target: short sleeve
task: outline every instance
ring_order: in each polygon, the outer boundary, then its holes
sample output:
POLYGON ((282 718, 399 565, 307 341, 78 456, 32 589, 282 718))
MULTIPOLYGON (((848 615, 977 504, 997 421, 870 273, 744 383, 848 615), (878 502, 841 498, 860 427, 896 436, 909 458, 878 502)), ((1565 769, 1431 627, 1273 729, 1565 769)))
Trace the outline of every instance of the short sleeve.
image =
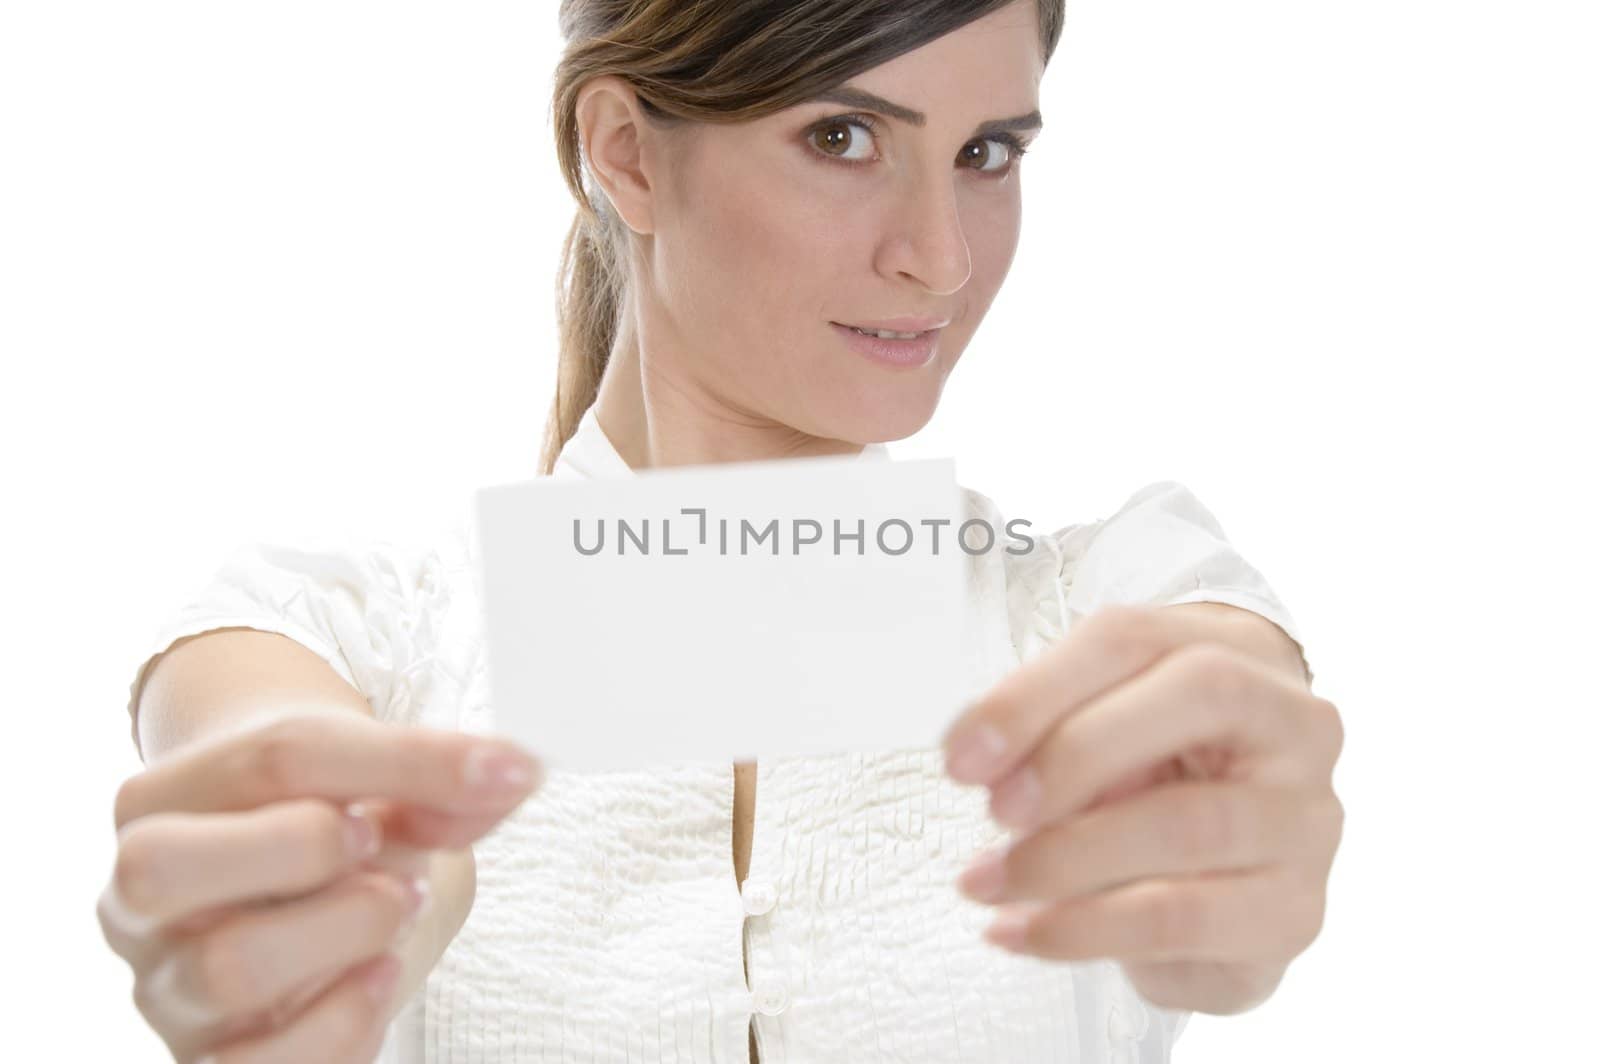
POLYGON ((1031 566, 1028 585, 1017 592, 1020 607, 1026 610, 1036 635, 1041 628, 1045 639, 1058 635, 1070 624, 1111 604, 1160 606, 1202 601, 1218 602, 1253 611, 1278 625, 1305 653, 1298 623, 1261 573, 1232 546, 1216 516, 1182 483, 1168 480, 1148 484, 1132 494, 1114 514, 1102 520, 1064 528, 1044 537, 1045 559, 1031 566))
POLYGON ((1112 602, 1166 607, 1186 602, 1220 602, 1257 613, 1273 622, 1304 651, 1299 625, 1264 577, 1230 544, 1217 517, 1185 486, 1175 480, 1163 480, 1138 490, 1098 530, 1078 566, 1067 600, 1067 610, 1075 614, 1088 613, 1112 602))
POLYGON ((262 542, 236 548, 206 582, 183 598, 177 608, 159 620, 135 672, 129 691, 128 711, 131 723, 145 679, 154 663, 180 638, 217 628, 244 627, 279 633, 312 650, 367 699, 378 720, 398 721, 410 718, 413 687, 430 663, 447 591, 437 551, 386 543, 343 545, 311 549, 262 542))

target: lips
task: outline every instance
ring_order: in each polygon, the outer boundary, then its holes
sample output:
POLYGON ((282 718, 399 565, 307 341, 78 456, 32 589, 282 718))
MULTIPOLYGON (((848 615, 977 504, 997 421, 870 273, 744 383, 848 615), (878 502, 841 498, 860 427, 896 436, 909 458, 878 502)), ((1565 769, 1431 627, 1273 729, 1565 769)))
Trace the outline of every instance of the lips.
POLYGON ((864 335, 868 335, 885 339, 891 339, 908 340, 917 338, 932 330, 915 331, 907 330, 891 330, 874 327, 859 326, 839 323, 834 324, 842 324, 842 327, 852 329, 864 335), (892 333, 892 336, 880 336, 881 333, 892 333))
POLYGON ((949 319, 924 316, 903 316, 887 319, 849 322, 835 321, 834 324, 856 329, 905 333, 922 333, 942 328, 949 324, 949 319))
POLYGON ((836 322, 830 322, 850 349, 872 361, 889 366, 912 368, 928 365, 936 356, 940 335, 939 329, 933 328, 921 331, 908 338, 885 338, 874 334, 864 333, 853 327, 836 322))

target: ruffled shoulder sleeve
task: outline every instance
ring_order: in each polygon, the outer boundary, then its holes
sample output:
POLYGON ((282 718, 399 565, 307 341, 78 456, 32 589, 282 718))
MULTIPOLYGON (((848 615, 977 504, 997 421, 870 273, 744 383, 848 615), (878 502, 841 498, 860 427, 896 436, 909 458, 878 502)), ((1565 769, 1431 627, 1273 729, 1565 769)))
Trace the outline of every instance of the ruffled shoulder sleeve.
POLYGON ((236 548, 203 584, 180 598, 176 607, 158 620, 140 658, 128 693, 130 722, 149 669, 178 639, 216 628, 245 627, 283 634, 313 651, 368 700, 378 720, 401 722, 414 715, 414 690, 430 665, 450 593, 440 546, 380 541, 366 544, 342 543, 317 547, 256 543, 236 548))
POLYGON ((1039 549, 1015 557, 1008 580, 1014 638, 1025 657, 1061 636, 1075 622, 1109 604, 1161 606, 1208 600, 1247 609, 1271 620, 1299 645, 1303 643, 1298 623, 1262 575, 1229 542, 1219 521, 1188 488, 1174 480, 1150 483, 1132 494, 1111 517, 1063 528, 1039 537, 1039 549))

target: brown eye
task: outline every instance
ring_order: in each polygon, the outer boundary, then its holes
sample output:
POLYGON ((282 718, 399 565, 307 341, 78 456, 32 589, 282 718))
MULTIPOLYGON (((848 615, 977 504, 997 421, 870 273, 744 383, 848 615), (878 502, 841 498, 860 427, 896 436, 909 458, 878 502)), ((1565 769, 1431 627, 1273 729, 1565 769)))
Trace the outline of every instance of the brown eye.
POLYGON ((871 155, 850 154, 850 150, 859 142, 865 150, 870 151, 871 144, 870 129, 863 123, 853 120, 833 120, 814 128, 810 135, 813 144, 824 154, 837 159, 854 162, 867 160, 871 155), (857 129, 866 135, 856 134, 857 129))
POLYGON ((963 149, 962 156, 963 161, 974 161, 980 165, 972 167, 982 172, 1000 172, 1008 167, 1015 153, 1010 145, 1001 140, 987 139, 973 142, 963 149), (983 165, 997 158, 1000 164, 996 166, 983 165), (984 147, 987 145, 994 145, 1003 151, 984 147))

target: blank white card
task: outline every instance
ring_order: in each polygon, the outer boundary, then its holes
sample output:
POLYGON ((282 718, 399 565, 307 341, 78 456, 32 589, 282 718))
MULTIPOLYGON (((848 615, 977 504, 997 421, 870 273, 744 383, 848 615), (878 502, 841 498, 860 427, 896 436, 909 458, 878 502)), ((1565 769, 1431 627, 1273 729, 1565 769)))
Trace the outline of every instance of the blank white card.
POLYGON ((520 742, 552 768, 608 771, 674 761, 717 761, 936 745, 961 708, 964 556, 958 541, 960 497, 952 459, 896 460, 838 456, 644 470, 625 478, 582 480, 547 478, 483 488, 476 493, 479 576, 496 730, 520 742))

